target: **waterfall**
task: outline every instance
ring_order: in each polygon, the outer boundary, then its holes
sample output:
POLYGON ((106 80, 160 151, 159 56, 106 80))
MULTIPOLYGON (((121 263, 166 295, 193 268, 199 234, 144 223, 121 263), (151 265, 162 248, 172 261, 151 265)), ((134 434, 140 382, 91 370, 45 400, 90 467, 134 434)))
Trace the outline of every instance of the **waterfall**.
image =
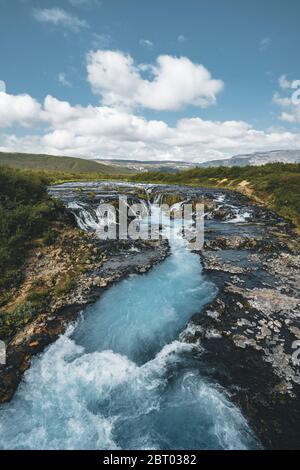
POLYGON ((74 215, 78 225, 81 229, 89 231, 96 231, 102 226, 109 224, 116 224, 116 213, 113 207, 109 207, 107 204, 107 214, 104 218, 101 210, 100 212, 100 205, 96 206, 95 208, 85 203, 75 201, 77 202, 68 202, 67 207, 74 215))

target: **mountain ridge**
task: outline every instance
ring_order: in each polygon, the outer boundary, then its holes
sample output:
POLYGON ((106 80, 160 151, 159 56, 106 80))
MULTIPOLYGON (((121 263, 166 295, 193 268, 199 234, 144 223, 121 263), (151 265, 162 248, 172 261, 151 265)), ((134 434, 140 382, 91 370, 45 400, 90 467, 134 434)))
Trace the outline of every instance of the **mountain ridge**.
POLYGON ((262 165, 268 163, 282 162, 283 163, 300 163, 300 150, 271 150, 273 151, 260 152, 256 152, 245 154, 239 154, 231 157, 227 159, 215 160, 210 161, 197 164, 197 166, 202 167, 232 166, 247 166, 262 165))
POLYGON ((245 154, 238 154, 226 159, 212 160, 205 162, 191 162, 168 160, 150 160, 146 161, 142 160, 118 159, 85 158, 66 156, 59 156, 44 154, 35 154, 16 152, 0 152, 0 165, 24 169, 33 169, 49 171, 58 171, 75 173, 100 173, 112 175, 118 174, 122 175, 156 171, 170 173, 197 168, 205 168, 223 166, 223 167, 242 166, 258 166, 270 163, 280 162, 285 163, 300 163, 300 150, 273 150, 265 152, 256 152, 245 154))
POLYGON ((201 168, 224 166, 228 167, 233 166, 264 165, 262 164, 279 162, 286 163, 300 163, 300 150, 271 150, 273 151, 260 152, 256 152, 245 154, 240 154, 224 159, 212 160, 205 162, 191 162, 168 160, 163 161, 157 160, 151 160, 145 161, 141 160, 119 159, 95 159, 95 161, 104 165, 110 165, 118 167, 124 167, 133 171, 141 172, 146 171, 175 172, 176 171, 200 167, 201 168))

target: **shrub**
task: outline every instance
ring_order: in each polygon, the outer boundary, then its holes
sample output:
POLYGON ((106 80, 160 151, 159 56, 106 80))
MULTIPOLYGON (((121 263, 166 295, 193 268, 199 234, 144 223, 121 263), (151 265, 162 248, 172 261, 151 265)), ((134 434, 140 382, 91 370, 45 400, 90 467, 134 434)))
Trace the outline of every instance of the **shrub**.
POLYGON ((8 339, 15 334, 17 330, 23 327, 36 315, 36 311, 32 303, 27 301, 17 307, 11 312, 1 311, 0 314, 0 339, 4 340, 8 339))
POLYGON ((57 215, 60 209, 57 203, 48 196, 47 189, 47 179, 34 173, 24 172, 24 171, 0 167, 0 288, 5 288, 20 278, 20 266, 24 263, 29 249, 32 245, 33 240, 47 232, 46 240, 50 241, 50 229, 49 224, 57 215))

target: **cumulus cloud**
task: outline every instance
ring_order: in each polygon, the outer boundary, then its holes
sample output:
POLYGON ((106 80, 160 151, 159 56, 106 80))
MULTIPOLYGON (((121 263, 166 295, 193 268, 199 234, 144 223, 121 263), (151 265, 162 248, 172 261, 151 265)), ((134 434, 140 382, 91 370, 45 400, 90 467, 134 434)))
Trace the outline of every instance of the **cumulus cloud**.
POLYGON ((41 105, 29 95, 9 95, 0 92, 0 124, 5 126, 14 125, 31 126, 36 123, 43 131, 31 129, 30 135, 3 134, 0 138, 0 150, 36 152, 63 155, 109 158, 117 157, 122 158, 141 159, 180 160, 200 162, 216 158, 223 158, 239 153, 286 148, 300 148, 300 134, 291 132, 267 131, 257 130, 244 121, 217 121, 205 120, 198 117, 181 119, 173 127, 161 120, 148 120, 125 109, 115 108, 107 106, 73 106, 69 103, 48 95, 41 105))
POLYGON ((44 23, 49 23, 56 26, 61 26, 77 32, 83 29, 89 28, 88 23, 84 20, 79 18, 73 14, 69 13, 62 9, 57 7, 52 7, 54 8, 36 9, 33 11, 34 17, 37 21, 44 23))
POLYGON ((278 80, 278 83, 281 89, 281 92, 275 92, 273 96, 273 103, 281 107, 282 111, 279 118, 283 121, 290 123, 296 123, 300 122, 300 80, 289 80, 286 75, 281 75, 278 80))
POLYGON ((223 88, 223 82, 212 78, 210 73, 203 65, 194 63, 185 57, 175 57, 167 55, 160 55, 157 59, 155 64, 146 64, 136 65, 132 57, 119 51, 99 50, 88 53, 88 79, 95 93, 101 95, 103 105, 141 107, 158 110, 178 110, 190 105, 201 107, 206 107, 216 102, 216 96, 223 88), (143 78, 142 74, 147 72, 150 78, 143 78))
MULTIPOLYGON (((0 136, 0 151, 23 151, 83 157, 147 159, 168 160, 180 160, 200 162, 246 152, 292 148, 300 148, 300 133, 273 130, 265 131, 256 129, 247 122, 234 120, 226 121, 215 121, 202 119, 198 117, 181 119, 172 126, 160 119, 147 119, 136 113, 134 107, 145 107, 153 109, 178 109, 186 105, 205 106, 214 102, 217 94, 222 88, 223 82, 213 79, 206 68, 183 57, 159 56, 154 65, 150 64, 136 65, 131 57, 120 52, 101 50, 88 54, 88 79, 95 92, 101 95, 102 103, 98 106, 71 105, 68 101, 63 101, 49 95, 40 103, 28 94, 14 95, 6 93, 4 84, 0 90, 0 127, 14 129, 10 134, 7 129, 0 136), (31 129, 24 135, 24 128, 20 134, 18 126, 31 129)), ((274 102, 283 108, 282 119, 293 121, 300 120, 291 102, 291 95, 297 82, 282 76, 279 81, 281 91, 274 96, 274 102)), ((61 73, 61 82, 67 79, 61 73)))
POLYGON ((24 127, 29 127, 39 120, 41 117, 41 106, 37 101, 27 94, 17 95, 12 95, 8 94, 4 91, 0 91, 0 127, 8 127, 14 124, 20 125, 24 127))
POLYGON ((41 115, 43 121, 47 122, 54 127, 58 127, 61 123, 68 122, 72 119, 78 117, 79 113, 76 112, 76 108, 71 106, 67 101, 62 101, 55 98, 49 95, 45 99, 43 105, 43 111, 41 115))

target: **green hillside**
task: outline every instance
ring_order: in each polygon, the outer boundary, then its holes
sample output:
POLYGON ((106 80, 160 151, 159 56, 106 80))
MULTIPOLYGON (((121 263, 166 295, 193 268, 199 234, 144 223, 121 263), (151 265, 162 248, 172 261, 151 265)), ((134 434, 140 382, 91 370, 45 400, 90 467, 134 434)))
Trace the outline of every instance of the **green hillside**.
POLYGON ((6 153, 0 152, 0 165, 3 165, 15 168, 34 170, 39 170, 62 173, 72 173, 70 174, 79 173, 101 173, 104 175, 119 175, 131 173, 133 172, 126 168, 119 167, 117 168, 113 166, 101 164, 88 160, 78 158, 61 156, 44 155, 20 153, 6 153))

